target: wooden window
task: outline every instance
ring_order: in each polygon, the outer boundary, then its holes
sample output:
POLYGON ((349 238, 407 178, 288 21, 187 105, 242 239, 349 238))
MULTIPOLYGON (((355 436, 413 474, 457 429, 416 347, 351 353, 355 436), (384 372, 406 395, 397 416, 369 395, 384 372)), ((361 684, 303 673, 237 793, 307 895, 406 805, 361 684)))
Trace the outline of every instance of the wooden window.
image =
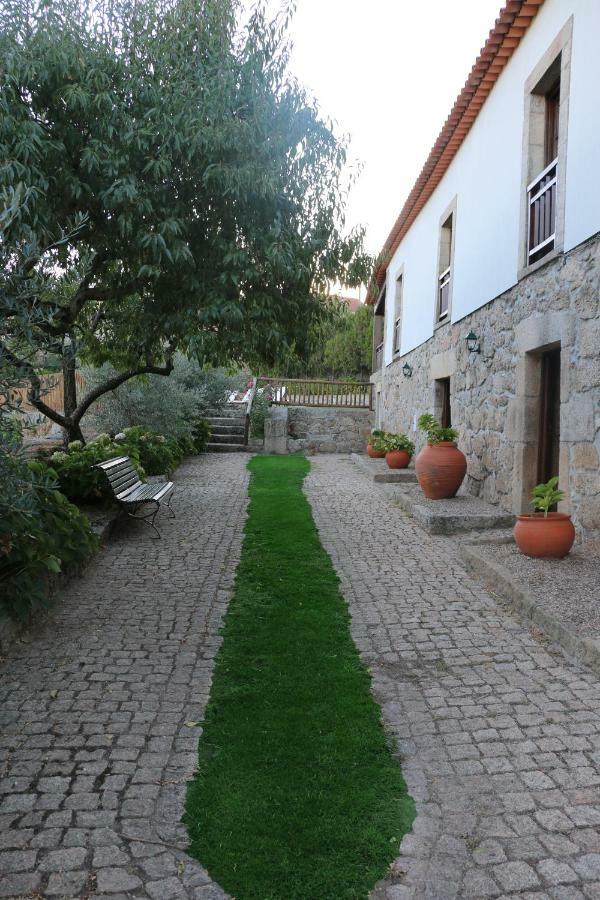
POLYGON ((401 332, 402 310, 403 286, 403 277, 401 274, 397 279, 396 283, 395 306, 394 327, 393 350, 394 354, 399 354, 401 346, 401 332))
POLYGON ((373 331, 373 372, 377 372, 381 369, 383 361, 384 338, 385 324, 385 288, 384 288, 375 306, 374 312, 373 331))
POLYGON ((528 199, 528 219, 527 260, 528 264, 536 262, 553 250, 555 245, 557 189, 558 185, 558 157, 560 106, 560 55, 540 81, 534 92, 538 98, 538 103, 543 103, 543 158, 536 157, 539 165, 543 159, 542 169, 527 187, 528 199))
POLYGON ((453 216, 451 213, 441 227, 438 278, 437 321, 441 322, 447 319, 449 312, 449 306, 451 283, 452 267, 453 216))

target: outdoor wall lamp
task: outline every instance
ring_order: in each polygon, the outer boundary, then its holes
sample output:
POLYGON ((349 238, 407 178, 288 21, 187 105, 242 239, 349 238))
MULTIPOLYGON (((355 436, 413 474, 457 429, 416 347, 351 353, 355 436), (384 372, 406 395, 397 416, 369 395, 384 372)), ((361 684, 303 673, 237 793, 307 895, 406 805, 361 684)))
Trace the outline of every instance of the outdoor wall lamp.
POLYGON ((475 333, 471 330, 466 337, 467 346, 469 353, 480 353, 480 342, 478 338, 475 333))
POLYGON ((413 370, 409 363, 407 362, 403 365, 402 370, 403 374, 405 378, 409 378, 412 376, 413 370))

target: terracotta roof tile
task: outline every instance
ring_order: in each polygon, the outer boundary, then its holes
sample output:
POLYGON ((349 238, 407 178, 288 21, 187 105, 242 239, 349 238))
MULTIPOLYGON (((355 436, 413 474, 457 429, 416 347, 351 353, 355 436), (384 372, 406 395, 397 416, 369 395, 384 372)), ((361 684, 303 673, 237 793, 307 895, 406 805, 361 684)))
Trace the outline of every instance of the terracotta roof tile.
MULTIPOLYGON (((444 175, 470 129, 495 83, 538 11, 544 0, 508 0, 496 20, 495 24, 446 120, 436 141, 383 247, 382 260, 377 270, 375 279, 378 287, 382 286, 389 261, 405 235, 444 175)), ((374 290, 367 297, 367 303, 373 303, 376 298, 374 290)))

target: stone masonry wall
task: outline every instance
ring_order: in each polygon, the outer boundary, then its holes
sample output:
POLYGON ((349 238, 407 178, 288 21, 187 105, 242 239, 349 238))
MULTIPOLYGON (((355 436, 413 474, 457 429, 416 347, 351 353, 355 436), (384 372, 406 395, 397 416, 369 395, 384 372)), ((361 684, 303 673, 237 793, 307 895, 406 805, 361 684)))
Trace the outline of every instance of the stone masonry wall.
MULTIPOLYGON (((450 376, 452 424, 459 432, 459 445, 468 459, 467 485, 470 492, 513 512, 528 511, 529 492, 536 480, 541 350, 561 345, 560 481, 568 499, 559 508, 572 513, 580 538, 599 540, 600 532, 600 234, 568 253, 552 260, 499 297, 456 324, 443 324, 426 343, 397 359, 372 379, 382 384, 378 402, 380 427, 414 436, 413 427, 416 417, 427 410, 440 415, 437 379, 450 376), (472 330, 481 341, 481 354, 469 354, 464 337, 472 330), (405 378, 401 368, 407 361, 413 368, 412 378, 405 378)), ((423 438, 416 436, 418 448, 423 438)))
POLYGON ((324 408, 316 407, 289 407, 288 430, 288 451, 302 450, 313 452, 347 453, 364 451, 373 423, 373 412, 366 409, 324 408))

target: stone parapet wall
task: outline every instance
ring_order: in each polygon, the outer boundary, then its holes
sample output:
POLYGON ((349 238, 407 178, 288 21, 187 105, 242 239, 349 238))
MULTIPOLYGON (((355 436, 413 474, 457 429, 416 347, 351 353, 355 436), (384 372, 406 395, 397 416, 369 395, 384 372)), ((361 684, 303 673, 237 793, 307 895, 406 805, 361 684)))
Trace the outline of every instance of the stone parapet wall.
POLYGON ((290 452, 297 451, 341 453, 358 452, 364 451, 373 423, 373 412, 366 409, 357 409, 309 407, 288 407, 288 448, 290 452))
POLYGON ((504 294, 457 323, 441 325, 429 341, 383 368, 378 403, 380 425, 387 430, 405 432, 421 446, 422 438, 413 434, 414 421, 423 412, 441 413, 436 379, 450 377, 452 424, 460 432, 459 444, 468 458, 468 491, 515 513, 528 511, 527 500, 536 478, 541 350, 561 345, 560 480, 568 498, 560 508, 572 512, 580 537, 600 539, 600 235, 533 272, 504 294), (465 337, 472 330, 481 342, 481 354, 468 353, 465 337), (407 361, 413 368, 412 378, 405 378, 401 368, 407 361))

